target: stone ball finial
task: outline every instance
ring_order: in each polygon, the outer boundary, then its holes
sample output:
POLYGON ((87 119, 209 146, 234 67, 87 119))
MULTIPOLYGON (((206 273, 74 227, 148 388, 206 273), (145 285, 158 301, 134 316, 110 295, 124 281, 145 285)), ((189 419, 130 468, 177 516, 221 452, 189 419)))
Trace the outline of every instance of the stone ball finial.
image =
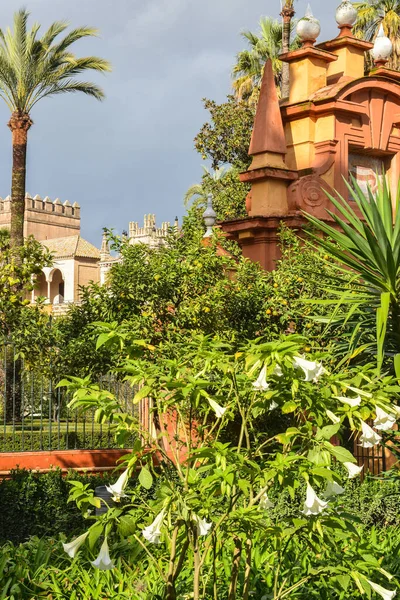
POLYGON ((340 28, 344 27, 348 28, 352 28, 356 22, 358 17, 358 13, 356 9, 352 3, 348 0, 344 0, 338 7, 336 11, 336 20, 340 28))
POLYGON ((321 28, 320 21, 315 17, 313 15, 310 4, 309 3, 305 15, 305 16, 298 21, 296 29, 297 34, 304 46, 312 46, 315 42, 320 34, 321 28))
POLYGON ((388 61, 392 53, 393 49, 393 45, 391 41, 385 34, 384 29, 382 23, 375 41, 374 47, 371 51, 371 53, 377 66, 381 66, 385 65, 388 61))

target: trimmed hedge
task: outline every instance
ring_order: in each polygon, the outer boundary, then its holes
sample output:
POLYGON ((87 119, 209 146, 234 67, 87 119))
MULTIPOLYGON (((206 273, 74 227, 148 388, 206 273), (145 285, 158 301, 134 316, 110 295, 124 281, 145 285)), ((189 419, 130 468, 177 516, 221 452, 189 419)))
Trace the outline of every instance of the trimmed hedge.
POLYGON ((110 472, 99 475, 86 475, 71 471, 64 477, 60 469, 55 469, 44 475, 23 469, 17 469, 11 472, 10 478, 0 481, 0 544, 10 540, 14 543, 20 543, 32 536, 50 536, 56 538, 59 533, 65 533, 70 538, 74 535, 82 533, 87 527, 87 523, 74 503, 67 503, 70 487, 67 480, 78 480, 84 483, 89 483, 91 488, 101 485, 105 485, 115 481, 115 475, 110 472))
MULTIPOLYGON (((94 450, 99 449, 107 449, 120 448, 121 446, 116 444, 113 433, 106 431, 94 431, 93 435, 89 428, 84 435, 83 431, 58 432, 53 430, 50 436, 48 430, 41 433, 38 431, 25 431, 7 432, 5 433, 0 431, 0 452, 15 452, 49 450, 63 450, 86 449, 94 450)), ((131 437, 124 445, 125 448, 131 448, 134 440, 131 437)))

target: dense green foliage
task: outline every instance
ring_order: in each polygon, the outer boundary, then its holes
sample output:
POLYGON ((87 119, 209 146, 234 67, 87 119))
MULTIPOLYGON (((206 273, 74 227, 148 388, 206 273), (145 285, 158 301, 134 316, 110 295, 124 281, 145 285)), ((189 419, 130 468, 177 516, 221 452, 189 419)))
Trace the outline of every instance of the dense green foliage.
POLYGON ((285 331, 306 332, 313 345, 323 344, 330 338, 322 336, 325 327, 309 319, 315 312, 307 299, 324 295, 323 285, 334 273, 334 267, 323 255, 305 247, 300 251, 301 243, 293 233, 283 228, 281 235, 283 257, 273 273, 267 273, 257 265, 245 259, 232 247, 217 236, 210 246, 203 246, 196 216, 192 214, 186 221, 182 235, 171 234, 168 245, 159 249, 123 243, 121 248, 122 262, 112 267, 107 286, 92 285, 82 291, 82 304, 71 308, 68 315, 56 323, 60 351, 54 361, 60 375, 107 372, 109 367, 118 363, 121 353, 118 345, 96 349, 99 327, 92 324, 99 322, 114 323, 114 327, 122 325, 130 334, 151 344, 178 341, 198 333, 215 334, 235 346, 247 339, 263 335, 271 339, 285 331), (220 243, 236 254, 221 251, 220 243))
MULTIPOLYGON (((342 600, 371 592, 371 585, 385 583, 379 560, 373 540, 362 538, 362 522, 358 515, 348 511, 340 490, 328 492, 329 487, 359 474, 352 453, 343 446, 331 445, 332 435, 346 440, 348 426, 363 444, 367 448, 366 434, 375 446, 381 439, 372 431, 365 433, 366 420, 376 418, 382 408, 387 419, 398 409, 390 403, 399 396, 400 388, 392 377, 381 379, 373 368, 352 369, 336 372, 328 354, 319 353, 305 363, 300 355, 307 340, 290 334, 275 342, 261 340, 242 346, 239 352, 214 338, 200 336, 178 343, 145 347, 122 328, 115 328, 108 339, 123 345, 128 359, 121 369, 132 384, 142 384, 135 401, 147 396, 153 398, 154 423, 158 437, 142 431, 148 450, 146 454, 138 442, 126 460, 125 482, 131 469, 139 470, 139 486, 126 500, 88 528, 88 544, 91 549, 102 534, 111 546, 112 556, 118 556, 122 537, 135 554, 145 551, 150 560, 140 560, 143 569, 152 563, 159 573, 151 577, 152 592, 138 597, 150 598, 156 588, 168 600, 193 590, 193 598, 244 599, 266 595, 274 599, 314 597, 332 600, 342 600), (258 424, 273 413, 282 429, 277 433, 258 424), (143 500, 143 491, 152 488, 155 479, 158 490, 153 501, 143 500), (162 458, 159 473, 153 470, 153 456, 162 458), (342 464, 341 470, 332 469, 335 462, 342 464), (291 510, 283 511, 282 499, 291 510), (280 417, 290 417, 289 423, 280 417)), ((115 398, 102 396, 87 380, 74 379, 62 382, 74 392, 72 406, 81 410, 96 408, 97 420, 113 417, 121 438, 136 427, 115 398)), ((85 514, 95 499, 79 483, 72 483, 71 497, 85 514)), ((113 566, 104 541, 96 565, 102 555, 107 569, 113 566)), ((123 500, 125 484, 120 481, 113 494, 123 500)), ((99 336, 100 344, 107 344, 107 337, 99 336)))
POLYGON ((94 490, 96 486, 108 484, 113 476, 110 472, 102 475, 90 475, 80 474, 72 471, 64 476, 59 468, 44 474, 37 473, 23 469, 10 472, 10 478, 0 480, 0 539, 2 543, 9 541, 16 543, 22 542, 33 536, 43 536, 56 537, 61 533, 68 535, 80 534, 86 526, 85 520, 74 504, 68 503, 69 483, 71 479, 80 481, 85 484, 90 483, 90 488, 94 490))

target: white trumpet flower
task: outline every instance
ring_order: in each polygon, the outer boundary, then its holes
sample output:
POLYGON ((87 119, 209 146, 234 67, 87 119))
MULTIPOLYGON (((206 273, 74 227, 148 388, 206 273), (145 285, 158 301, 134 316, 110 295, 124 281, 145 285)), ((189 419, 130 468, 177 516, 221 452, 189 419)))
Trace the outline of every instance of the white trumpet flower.
POLYGON ((347 478, 352 479, 356 477, 360 474, 363 469, 363 466, 359 466, 353 463, 348 462, 344 462, 343 465, 348 471, 349 476, 347 478))
POLYGON ((309 483, 307 483, 307 492, 306 499, 304 505, 304 510, 302 511, 305 516, 317 515, 321 513, 325 510, 328 505, 328 502, 322 501, 317 495, 315 491, 309 483))
POLYGON ((387 413, 382 409, 380 407, 376 407, 376 417, 374 421, 374 427, 378 430, 382 431, 386 431, 392 429, 392 428, 396 422, 396 417, 393 415, 387 413))
POLYGON ((94 567, 104 571, 113 569, 115 566, 111 559, 109 554, 109 550, 107 540, 106 536, 102 545, 98 556, 95 561, 90 562, 94 567))
POLYGON ((107 491, 113 494, 112 499, 115 502, 120 502, 122 498, 128 496, 124 492, 128 479, 129 473, 129 469, 126 469, 121 475, 118 479, 115 484, 106 487, 107 491))
POLYGON ((325 498, 329 498, 334 497, 334 496, 343 494, 345 491, 343 487, 342 487, 336 482, 329 481, 325 490, 324 495, 325 498))
POLYGON ((267 369, 265 365, 261 371, 256 381, 253 382, 253 388, 260 391, 266 391, 269 389, 270 385, 267 383, 266 378, 267 369))
POLYGON ((87 531, 87 532, 78 537, 70 543, 62 544, 63 546, 64 551, 73 559, 78 551, 81 545, 83 545, 89 533, 89 531, 87 531))
POLYGON ((359 396, 355 397, 357 398, 341 397, 336 397, 339 401, 345 404, 347 404, 354 408, 355 407, 359 406, 361 403, 361 397, 359 396))
POLYGON ((268 411, 271 411, 276 409, 277 407, 278 409, 278 404, 274 401, 272 401, 268 408, 268 411))
POLYGON ((364 448, 371 448, 378 444, 381 441, 382 437, 373 430, 368 424, 361 420, 362 434, 360 437, 360 446, 364 448))
POLYGON ((293 357, 293 363, 294 367, 302 369, 305 375, 305 381, 310 382, 317 382, 320 377, 325 373, 325 370, 321 363, 310 361, 300 357, 293 357))
POLYGON ((222 418, 227 409, 227 407, 223 407, 221 406, 215 401, 211 399, 208 399, 208 401, 212 409, 215 411, 217 418, 222 418))
POLYGON ((273 374, 278 377, 282 377, 283 376, 283 372, 281 366, 277 364, 274 369, 274 370, 273 374))
POLYGON ((341 419, 332 412, 330 410, 326 410, 326 414, 328 417, 332 422, 332 423, 336 424, 340 423, 341 419))
POLYGON ((201 518, 195 514, 192 515, 193 521, 197 524, 198 534, 200 536, 204 536, 208 535, 209 532, 212 527, 212 523, 210 522, 205 521, 207 520, 201 518))
POLYGON ((163 509, 149 526, 142 530, 142 534, 146 540, 147 540, 151 543, 158 544, 160 543, 161 532, 160 528, 164 519, 165 509, 163 509))
POLYGON ((267 510, 274 507, 274 503, 271 501, 270 500, 267 493, 265 491, 264 493, 261 497, 259 503, 260 508, 263 510, 267 510))
POLYGON ((391 600, 395 597, 397 592, 394 590, 395 591, 388 590, 377 584, 368 580, 367 580, 372 589, 384 599, 382 600, 391 600))

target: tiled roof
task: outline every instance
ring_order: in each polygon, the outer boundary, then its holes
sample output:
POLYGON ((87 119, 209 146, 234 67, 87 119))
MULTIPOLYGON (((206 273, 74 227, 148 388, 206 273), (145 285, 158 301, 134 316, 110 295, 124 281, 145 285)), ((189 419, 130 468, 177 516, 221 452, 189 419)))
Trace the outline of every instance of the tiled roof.
POLYGON ((64 258, 71 258, 75 257, 100 259, 100 250, 77 234, 76 236, 71 236, 40 241, 51 253, 54 257, 59 259, 64 258))

